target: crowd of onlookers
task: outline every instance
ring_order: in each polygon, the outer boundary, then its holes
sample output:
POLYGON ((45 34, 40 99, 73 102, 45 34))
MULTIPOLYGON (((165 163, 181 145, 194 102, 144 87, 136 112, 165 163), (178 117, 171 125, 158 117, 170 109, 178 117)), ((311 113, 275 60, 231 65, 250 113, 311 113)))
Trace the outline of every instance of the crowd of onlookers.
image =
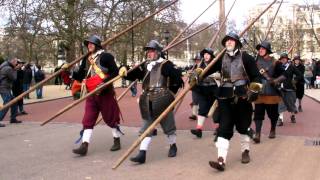
MULTIPOLYGON (((8 103, 13 99, 29 89, 33 81, 37 83, 45 79, 45 74, 39 64, 32 64, 16 58, 12 58, 12 59, 4 61, 0 66, 0 94, 4 104, 8 103)), ((24 109, 23 105, 24 103, 22 99, 15 104, 10 107, 10 113, 11 111, 10 118, 10 123, 22 123, 18 120, 15 118, 19 115, 24 115, 28 113, 24 109)), ((37 99, 43 99, 42 91, 43 87, 38 87, 36 90, 37 99)), ((0 121, 2 121, 7 113, 9 108, 7 108, 0 111, 0 121)), ((24 97, 26 99, 30 99, 29 94, 24 97)), ((0 127, 5 127, 5 125, 0 123, 0 127)))
POLYGON ((305 75, 304 73, 306 87, 307 89, 312 88, 320 88, 320 59, 312 59, 312 62, 307 61, 304 65, 305 65, 305 75))

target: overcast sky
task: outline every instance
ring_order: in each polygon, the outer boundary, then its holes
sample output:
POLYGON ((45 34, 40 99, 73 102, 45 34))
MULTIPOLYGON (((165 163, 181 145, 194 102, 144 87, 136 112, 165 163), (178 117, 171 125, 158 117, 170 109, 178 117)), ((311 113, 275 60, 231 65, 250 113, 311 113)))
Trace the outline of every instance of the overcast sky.
MULTIPOLYGON (((211 4, 215 0, 180 0, 181 7, 180 5, 182 19, 188 23, 192 22, 199 14, 211 4)), ((229 16, 231 19, 235 20, 237 24, 237 28, 243 23, 245 19, 248 15, 248 10, 257 5, 257 4, 266 3, 270 3, 274 1, 272 0, 237 0, 235 5, 232 10, 229 16)), ((195 23, 212 22, 213 22, 213 20, 218 18, 219 8, 219 0, 217 0, 217 2, 195 23)), ((226 7, 225 8, 225 14, 226 12, 226 15, 234 0, 225 0, 226 7)), ((302 4, 307 0, 285 0, 284 2, 288 2, 293 3, 302 4)), ((309 0, 306 1, 312 2, 320 2, 317 0, 309 0)))

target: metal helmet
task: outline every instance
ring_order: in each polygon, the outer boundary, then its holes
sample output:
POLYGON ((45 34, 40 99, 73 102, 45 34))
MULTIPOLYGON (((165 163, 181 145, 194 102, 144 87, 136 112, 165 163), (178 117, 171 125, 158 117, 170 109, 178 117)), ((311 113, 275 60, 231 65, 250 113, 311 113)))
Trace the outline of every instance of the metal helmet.
POLYGON ((222 40, 221 42, 224 47, 225 47, 225 44, 227 40, 232 39, 236 41, 236 46, 240 47, 241 49, 242 45, 242 42, 241 44, 240 38, 237 34, 233 32, 229 32, 222 40))
POLYGON ((211 59, 215 58, 214 52, 213 49, 209 48, 204 48, 200 53, 201 57, 204 57, 204 54, 207 53, 211 55, 211 59))
POLYGON ((196 53, 195 58, 194 56, 193 60, 201 60, 202 57, 200 53, 196 53))
POLYGON ((268 54, 272 54, 273 53, 271 49, 271 45, 270 42, 266 41, 262 41, 261 43, 256 46, 257 51, 258 50, 262 47, 267 50, 267 52, 268 54))
POLYGON ((285 58, 289 59, 288 54, 287 52, 282 52, 280 55, 279 60, 283 58, 285 58))
POLYGON ((101 43, 101 39, 96 35, 92 35, 92 36, 85 40, 84 39, 84 44, 87 46, 89 42, 95 44, 97 47, 102 48, 101 43))
POLYGON ((162 45, 157 41, 156 40, 152 40, 144 47, 144 51, 151 49, 158 50, 156 51, 161 52, 163 49, 162 45))
POLYGON ((301 58, 299 54, 295 54, 293 60, 300 60, 301 62, 301 58))

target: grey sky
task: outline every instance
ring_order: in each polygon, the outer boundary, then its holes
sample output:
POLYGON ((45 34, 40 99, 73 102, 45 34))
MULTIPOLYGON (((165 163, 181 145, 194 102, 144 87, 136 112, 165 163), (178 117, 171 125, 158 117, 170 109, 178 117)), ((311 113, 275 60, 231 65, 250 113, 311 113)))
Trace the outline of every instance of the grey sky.
MULTIPOLYGON (((194 18, 198 16, 203 10, 207 8, 207 6, 215 0, 180 0, 181 7, 180 5, 182 19, 188 23, 192 22, 194 18)), ((235 5, 233 9, 230 14, 230 19, 232 19, 236 21, 237 27, 241 26, 245 19, 248 15, 248 10, 257 5, 257 4, 266 3, 270 3, 274 0, 237 0, 235 5)), ((217 0, 217 2, 196 22, 198 23, 209 22, 213 22, 213 20, 218 18, 219 8, 219 0, 217 0)), ((233 0, 225 0, 226 6, 225 10, 226 12, 227 13, 233 2, 233 0)), ((304 4, 305 0, 286 0, 283 2, 287 2, 299 4, 304 4)), ((308 0, 310 2, 316 2, 316 0, 308 0)))

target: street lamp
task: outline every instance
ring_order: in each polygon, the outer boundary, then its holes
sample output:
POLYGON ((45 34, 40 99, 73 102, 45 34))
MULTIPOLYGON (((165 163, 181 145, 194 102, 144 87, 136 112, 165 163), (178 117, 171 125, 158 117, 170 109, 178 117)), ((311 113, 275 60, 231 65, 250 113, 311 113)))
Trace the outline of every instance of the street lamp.
MULTIPOLYGON (((164 37, 166 41, 166 46, 168 46, 170 35, 169 31, 167 30, 165 30, 164 35, 164 37)), ((169 56, 168 51, 167 49, 166 53, 167 55, 166 59, 168 59, 169 56)))

